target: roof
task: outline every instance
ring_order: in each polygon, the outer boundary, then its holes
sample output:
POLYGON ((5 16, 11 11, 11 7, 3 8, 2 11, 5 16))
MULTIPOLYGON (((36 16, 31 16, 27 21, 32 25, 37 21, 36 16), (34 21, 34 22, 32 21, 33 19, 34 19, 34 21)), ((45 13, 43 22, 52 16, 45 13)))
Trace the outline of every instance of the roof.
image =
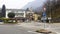
POLYGON ((16 11, 27 11, 24 9, 5 9, 9 11, 9 10, 16 11))
MULTIPOLYGON (((22 11, 31 12, 29 10, 23 9, 6 9, 7 11, 11 11, 9 10, 14 11, 22 11)), ((0 10, 1 12, 1 7, 0 10)))
MULTIPOLYGON (((9 10, 16 11, 27 11, 24 9, 5 9, 9 11, 9 10)), ((1 11, 1 7, 0 9, 1 11)))

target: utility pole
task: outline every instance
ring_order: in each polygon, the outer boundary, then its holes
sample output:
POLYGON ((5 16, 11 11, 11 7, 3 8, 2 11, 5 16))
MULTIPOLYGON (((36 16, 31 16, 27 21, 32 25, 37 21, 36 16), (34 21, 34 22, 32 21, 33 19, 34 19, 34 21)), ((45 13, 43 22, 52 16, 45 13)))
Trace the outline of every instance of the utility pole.
POLYGON ((52 6, 53 2, 52 4, 53 0, 49 0, 49 9, 50 13, 51 23, 52 21, 52 6))
POLYGON ((51 21, 52 17, 52 12, 51 7, 52 3, 50 2, 53 0, 48 0, 46 6, 47 4, 47 18, 49 13, 49 18, 50 18, 49 20, 51 23, 52 19, 51 21))
POLYGON ((50 13, 51 15, 50 14, 51 20, 52 23, 52 14, 51 3, 52 0, 49 1, 50 5, 49 7, 50 11, 50 13))

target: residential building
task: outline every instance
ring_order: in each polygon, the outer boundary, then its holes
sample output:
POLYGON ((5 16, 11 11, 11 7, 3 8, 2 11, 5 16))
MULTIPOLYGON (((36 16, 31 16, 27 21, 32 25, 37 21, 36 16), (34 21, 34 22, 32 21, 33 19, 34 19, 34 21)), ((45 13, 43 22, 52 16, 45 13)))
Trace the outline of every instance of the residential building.
POLYGON ((25 17, 26 13, 26 10, 22 9, 6 9, 6 18, 8 18, 8 13, 12 12, 15 13, 15 17, 24 17, 25 19, 26 15, 25 17))

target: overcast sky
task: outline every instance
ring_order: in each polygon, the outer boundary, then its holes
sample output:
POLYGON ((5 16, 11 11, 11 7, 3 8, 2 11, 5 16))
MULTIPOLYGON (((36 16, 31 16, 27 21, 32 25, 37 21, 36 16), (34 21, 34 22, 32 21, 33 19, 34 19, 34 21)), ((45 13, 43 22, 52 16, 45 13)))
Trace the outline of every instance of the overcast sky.
POLYGON ((6 6, 6 8, 11 9, 20 9, 25 6, 28 2, 31 2, 35 0, 0 0, 0 8, 2 8, 2 5, 5 4, 6 6))

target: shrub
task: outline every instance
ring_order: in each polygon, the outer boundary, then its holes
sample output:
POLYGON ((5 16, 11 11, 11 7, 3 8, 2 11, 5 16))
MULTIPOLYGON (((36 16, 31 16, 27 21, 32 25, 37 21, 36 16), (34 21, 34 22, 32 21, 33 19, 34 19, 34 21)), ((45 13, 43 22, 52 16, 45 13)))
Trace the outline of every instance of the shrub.
POLYGON ((15 17, 15 13, 10 12, 9 14, 8 12, 8 17, 10 18, 14 18, 15 17))

